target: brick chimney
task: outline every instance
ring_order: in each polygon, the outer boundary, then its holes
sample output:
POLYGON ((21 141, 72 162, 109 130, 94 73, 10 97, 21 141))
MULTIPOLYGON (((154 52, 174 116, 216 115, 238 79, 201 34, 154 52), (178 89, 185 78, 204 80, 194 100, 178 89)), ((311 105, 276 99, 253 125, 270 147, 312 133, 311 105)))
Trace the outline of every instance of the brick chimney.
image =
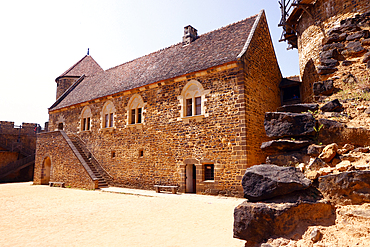
POLYGON ((183 44, 184 46, 189 44, 198 38, 197 34, 197 30, 190 25, 189 25, 185 27, 184 28, 183 44))

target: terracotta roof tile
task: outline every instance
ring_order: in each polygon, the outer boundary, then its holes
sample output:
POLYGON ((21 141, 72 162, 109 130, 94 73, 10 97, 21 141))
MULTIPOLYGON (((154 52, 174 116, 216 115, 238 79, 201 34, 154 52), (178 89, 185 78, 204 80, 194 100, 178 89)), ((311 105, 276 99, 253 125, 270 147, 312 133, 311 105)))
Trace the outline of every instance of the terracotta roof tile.
POLYGON ((234 61, 237 61, 237 57, 242 50, 247 40, 257 16, 256 15, 208 33, 199 36, 196 40, 185 46, 181 43, 169 47, 136 59, 91 76, 86 76, 82 82, 73 90, 58 104, 54 104, 50 110, 58 109, 124 91, 186 74, 202 70, 234 61))

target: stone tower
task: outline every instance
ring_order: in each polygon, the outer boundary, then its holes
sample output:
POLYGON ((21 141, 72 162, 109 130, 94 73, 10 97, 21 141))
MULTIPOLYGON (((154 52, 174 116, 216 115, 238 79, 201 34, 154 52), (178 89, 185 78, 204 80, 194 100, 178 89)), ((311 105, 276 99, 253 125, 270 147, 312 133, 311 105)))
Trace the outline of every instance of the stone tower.
POLYGON ((98 73, 103 71, 103 70, 98 64, 91 56, 87 55, 67 70, 61 75, 55 79, 57 86, 56 99, 63 95, 66 90, 76 82, 79 78, 83 76, 87 76, 98 73))
POLYGON ((280 2, 282 13, 282 18, 279 26, 282 26, 284 30, 280 41, 287 41, 290 49, 297 48, 299 54, 300 76, 302 81, 301 92, 303 102, 310 102, 314 100, 312 86, 314 82, 330 79, 343 79, 343 76, 353 75, 360 80, 368 73, 370 65, 367 65, 366 53, 370 51, 369 33, 370 25, 370 2, 367 0, 281 0, 280 2))

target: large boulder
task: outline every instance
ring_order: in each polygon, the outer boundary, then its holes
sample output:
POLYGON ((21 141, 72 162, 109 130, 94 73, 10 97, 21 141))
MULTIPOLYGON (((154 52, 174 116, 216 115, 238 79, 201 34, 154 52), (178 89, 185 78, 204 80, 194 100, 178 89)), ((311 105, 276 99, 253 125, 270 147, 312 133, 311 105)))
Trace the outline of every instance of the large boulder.
POLYGON ((335 99, 327 103, 320 108, 321 111, 326 112, 339 112, 343 110, 343 106, 342 105, 339 101, 338 99, 335 99))
POLYGON ((264 151, 289 151, 298 150, 308 146, 313 143, 311 142, 313 141, 303 140, 291 140, 281 139, 279 140, 274 140, 262 143, 261 148, 264 151))
POLYGON ((328 175, 319 177, 319 184, 318 188, 325 198, 331 201, 332 203, 346 205, 353 204, 357 204, 370 203, 370 171, 369 170, 365 171, 355 171, 345 172, 337 174, 328 175))
POLYGON ((311 135, 315 134, 314 126, 315 128, 315 120, 312 114, 307 113, 307 114, 292 113, 274 112, 266 112, 265 117, 264 125, 267 136, 276 138, 291 137, 311 135))
POLYGON ((319 109, 319 105, 315 103, 304 103, 300 104, 296 104, 286 105, 282 106, 277 109, 277 112, 283 112, 298 113, 307 112, 309 111, 314 112, 319 109))
POLYGON ((322 200, 320 201, 313 202, 307 201, 301 201, 293 203, 257 203, 243 202, 234 209, 234 230, 233 228, 234 237, 237 238, 248 241, 248 246, 255 245, 264 241, 271 237, 275 236, 291 238, 293 233, 302 235, 307 230, 308 226, 317 225, 327 226, 335 224, 335 211, 333 206, 326 201, 322 200))
POLYGON ((333 94, 334 86, 334 81, 332 80, 327 80, 325 81, 319 81, 314 83, 313 86, 313 91, 314 95, 324 95, 328 96, 332 94, 333 94))
POLYGON ((275 165, 260 164, 262 165, 253 166, 247 169, 242 179, 242 184, 244 192, 244 197, 251 201, 260 201, 291 193, 298 190, 303 190, 311 186, 311 181, 305 177, 303 173, 299 171, 297 171, 295 167, 282 167, 275 165))

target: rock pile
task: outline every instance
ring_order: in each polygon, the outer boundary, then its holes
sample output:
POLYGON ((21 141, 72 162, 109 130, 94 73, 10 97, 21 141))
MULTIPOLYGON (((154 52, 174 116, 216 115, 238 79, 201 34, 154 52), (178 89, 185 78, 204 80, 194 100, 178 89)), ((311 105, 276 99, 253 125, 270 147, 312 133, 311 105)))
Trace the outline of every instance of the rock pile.
MULTIPOLYGON (((349 136, 353 137, 358 129, 349 129, 342 124, 335 121, 323 119, 315 120, 315 114, 319 108, 319 104, 300 104, 280 107, 276 112, 270 112, 265 115, 265 129, 268 136, 276 139, 260 145, 262 149, 271 153, 266 160, 266 164, 258 165, 247 169, 242 181, 244 196, 248 200, 234 209, 234 237, 247 240, 247 246, 256 246, 270 238, 284 237, 290 239, 299 239, 308 228, 315 225, 327 226, 335 224, 335 205, 350 205, 370 202, 370 148, 366 146, 357 146, 355 141, 347 143, 349 136), (339 129, 341 134, 348 133, 347 137, 339 138, 339 143, 330 143, 339 129), (322 138, 326 141, 326 145, 317 144, 322 138), (301 113, 306 111, 310 113, 301 113)), ((311 242, 318 241, 321 236, 319 232, 312 230, 311 242)), ((333 105, 340 103, 334 100, 333 105)), ((326 89, 325 82, 322 87, 326 89)), ((335 106, 330 111, 335 111, 335 106)), ((357 144, 362 142, 357 139, 357 144)))

